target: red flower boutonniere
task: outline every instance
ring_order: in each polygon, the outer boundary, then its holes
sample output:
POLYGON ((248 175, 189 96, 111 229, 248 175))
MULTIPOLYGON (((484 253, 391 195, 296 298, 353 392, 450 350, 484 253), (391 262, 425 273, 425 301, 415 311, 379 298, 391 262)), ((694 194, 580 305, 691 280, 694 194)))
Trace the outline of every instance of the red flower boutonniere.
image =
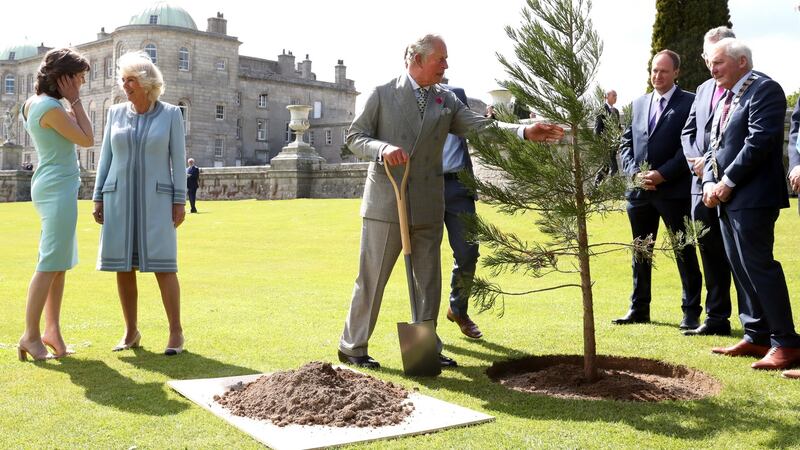
POLYGON ((440 105, 443 103, 443 99, 440 97, 436 97, 435 100, 436 103, 440 105))

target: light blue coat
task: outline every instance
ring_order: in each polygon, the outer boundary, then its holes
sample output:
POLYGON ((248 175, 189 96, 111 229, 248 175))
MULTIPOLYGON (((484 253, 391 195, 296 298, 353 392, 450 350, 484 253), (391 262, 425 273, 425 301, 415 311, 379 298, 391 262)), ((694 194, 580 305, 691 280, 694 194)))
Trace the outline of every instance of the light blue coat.
POLYGON ((185 204, 186 178, 184 173, 185 139, 182 116, 179 107, 157 101, 155 107, 144 115, 133 112, 128 103, 114 105, 109 109, 94 190, 93 201, 103 201, 104 221, 101 232, 97 269, 105 271, 127 272, 137 265, 133 257, 135 248, 138 254, 138 269, 142 272, 177 272, 177 251, 176 232, 172 219, 172 204, 185 204))

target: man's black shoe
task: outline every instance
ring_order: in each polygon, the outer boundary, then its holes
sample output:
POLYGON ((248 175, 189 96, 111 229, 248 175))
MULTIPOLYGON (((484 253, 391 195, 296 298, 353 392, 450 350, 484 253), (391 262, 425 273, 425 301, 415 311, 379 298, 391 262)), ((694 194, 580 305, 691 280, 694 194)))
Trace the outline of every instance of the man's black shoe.
POLYGON ((729 323, 722 324, 710 325, 706 323, 702 325, 695 329, 691 329, 683 331, 683 334, 687 336, 704 335, 731 336, 731 328, 729 323))
POLYGON ((340 362, 347 364, 353 365, 358 367, 375 369, 380 368, 380 364, 378 362, 368 355, 362 356, 350 356, 338 350, 338 357, 340 362))
POLYGON ((679 326, 680 330, 694 330, 700 327, 699 318, 695 316, 691 315, 685 314, 679 326))
POLYGON ((649 323, 650 319, 649 312, 643 312, 639 311, 629 310, 627 314, 623 317, 617 319, 613 319, 611 323, 618 325, 622 325, 638 323, 649 323))
POLYGON ((447 357, 440 353, 439 355, 438 355, 441 367, 457 367, 457 362, 451 358, 447 357))

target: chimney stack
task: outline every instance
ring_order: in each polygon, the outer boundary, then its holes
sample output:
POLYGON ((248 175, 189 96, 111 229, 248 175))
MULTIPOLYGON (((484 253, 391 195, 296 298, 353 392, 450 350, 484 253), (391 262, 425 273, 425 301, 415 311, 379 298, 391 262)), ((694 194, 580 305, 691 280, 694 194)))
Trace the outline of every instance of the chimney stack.
POLYGON ((227 21, 224 16, 221 12, 217 12, 216 17, 208 18, 208 23, 207 32, 220 34, 227 35, 227 21))

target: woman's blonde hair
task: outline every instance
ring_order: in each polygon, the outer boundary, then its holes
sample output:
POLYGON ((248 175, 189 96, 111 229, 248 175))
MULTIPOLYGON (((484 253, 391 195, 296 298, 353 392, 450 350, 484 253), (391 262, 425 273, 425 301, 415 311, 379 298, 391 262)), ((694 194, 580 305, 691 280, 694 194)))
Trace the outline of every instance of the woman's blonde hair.
POLYGON ((118 82, 120 87, 123 85, 122 78, 127 77, 135 77, 147 94, 148 99, 152 102, 157 101, 164 91, 164 82, 162 73, 155 64, 153 64, 148 54, 143 51, 127 52, 118 58, 117 63, 119 78, 118 82))

